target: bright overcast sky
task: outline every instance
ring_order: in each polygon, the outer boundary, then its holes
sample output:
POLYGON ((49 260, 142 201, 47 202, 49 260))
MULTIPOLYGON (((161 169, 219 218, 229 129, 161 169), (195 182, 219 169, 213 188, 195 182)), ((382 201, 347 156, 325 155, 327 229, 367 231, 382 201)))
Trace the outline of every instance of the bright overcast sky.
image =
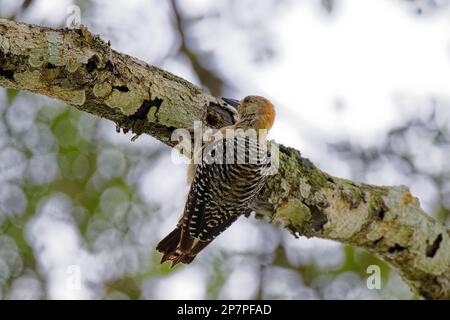
MULTIPOLYGON (((255 78, 259 87, 277 99, 280 108, 286 108, 300 118, 308 125, 326 134, 335 135, 339 133, 368 136, 369 140, 376 140, 376 134, 384 131, 405 111, 398 108, 395 98, 404 95, 413 95, 419 99, 423 99, 433 95, 448 99, 450 88, 450 13, 419 18, 402 6, 387 0, 341 0, 332 19, 323 18, 322 14, 303 2, 293 9, 277 23, 276 28, 282 44, 280 59, 273 65, 265 69, 255 78), (336 100, 345 105, 344 112, 336 114, 333 110, 336 100)), ((278 123, 272 135, 278 140, 301 148, 301 142, 291 136, 290 132, 280 127, 284 123, 278 123)), ((295 125, 294 119, 289 124, 295 125)))

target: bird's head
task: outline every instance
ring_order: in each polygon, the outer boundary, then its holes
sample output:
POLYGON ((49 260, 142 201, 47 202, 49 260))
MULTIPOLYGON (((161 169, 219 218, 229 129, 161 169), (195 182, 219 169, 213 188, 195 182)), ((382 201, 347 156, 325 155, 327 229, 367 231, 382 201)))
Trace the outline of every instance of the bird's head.
POLYGON ((257 130, 262 129, 269 130, 272 126, 274 122, 275 118, 275 109, 272 103, 267 99, 261 96, 256 96, 252 95, 246 97, 240 101, 238 109, 238 113, 240 117, 240 121, 246 122, 250 122, 252 127, 257 130))

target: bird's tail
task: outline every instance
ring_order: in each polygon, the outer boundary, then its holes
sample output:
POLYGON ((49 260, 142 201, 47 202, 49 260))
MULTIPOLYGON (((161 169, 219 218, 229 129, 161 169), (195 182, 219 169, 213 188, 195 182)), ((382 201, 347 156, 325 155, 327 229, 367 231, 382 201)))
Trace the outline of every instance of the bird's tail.
POLYGON ((180 243, 182 230, 178 227, 171 232, 163 239, 159 242, 156 248, 157 251, 163 254, 161 260, 161 264, 167 261, 172 261, 172 268, 179 263, 189 264, 195 259, 195 255, 192 256, 187 253, 183 253, 180 248, 180 243))

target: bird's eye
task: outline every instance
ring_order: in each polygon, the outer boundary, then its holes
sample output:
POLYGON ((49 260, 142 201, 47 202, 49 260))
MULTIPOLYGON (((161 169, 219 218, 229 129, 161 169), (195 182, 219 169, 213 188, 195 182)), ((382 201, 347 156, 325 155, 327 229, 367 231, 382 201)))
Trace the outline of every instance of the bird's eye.
POLYGON ((250 103, 252 99, 250 98, 252 97, 247 96, 249 97, 245 97, 243 102, 246 103, 250 103))

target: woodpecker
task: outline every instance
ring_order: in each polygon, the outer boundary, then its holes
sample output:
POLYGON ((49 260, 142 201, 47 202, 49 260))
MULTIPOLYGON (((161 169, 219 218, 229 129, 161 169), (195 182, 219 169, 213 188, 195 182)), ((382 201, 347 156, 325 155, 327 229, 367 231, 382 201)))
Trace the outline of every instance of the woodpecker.
POLYGON ((259 96, 248 96, 240 101, 223 99, 228 103, 234 105, 233 101, 238 102, 233 106, 237 107, 237 122, 233 125, 224 127, 218 130, 211 142, 205 143, 200 150, 201 154, 199 163, 191 163, 188 170, 188 181, 190 187, 183 213, 175 229, 157 244, 156 250, 162 254, 161 264, 167 261, 172 261, 172 268, 179 263, 190 264, 196 255, 224 231, 243 214, 248 213, 264 184, 267 177, 266 171, 270 165, 270 151, 263 147, 266 143, 266 135, 273 125, 275 117, 275 110, 273 104, 266 98, 259 96), (247 136, 248 131, 258 133, 258 139, 247 136))

